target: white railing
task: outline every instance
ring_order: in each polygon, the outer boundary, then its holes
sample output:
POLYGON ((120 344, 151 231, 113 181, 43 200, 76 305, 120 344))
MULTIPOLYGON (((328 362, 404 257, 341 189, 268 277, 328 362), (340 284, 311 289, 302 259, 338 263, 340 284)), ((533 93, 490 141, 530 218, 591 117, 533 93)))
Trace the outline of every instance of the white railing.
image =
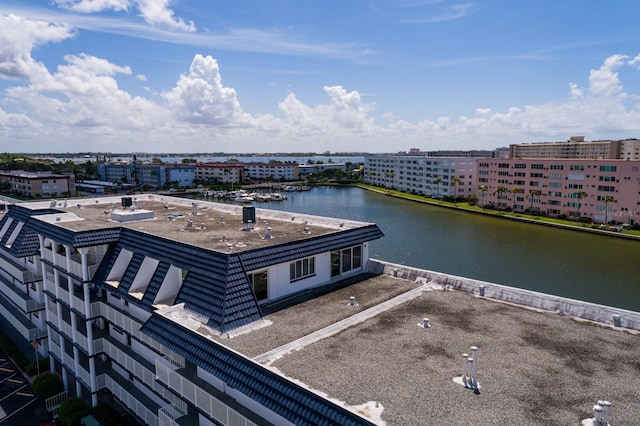
POLYGON ((49 351, 56 355, 58 359, 62 359, 62 353, 61 348, 58 342, 54 342, 50 337, 49 342, 49 351))
POLYGON ((187 414, 179 408, 173 405, 168 405, 170 406, 161 407, 158 412, 159 424, 161 426, 178 426, 178 424, 175 420, 187 414))
POLYGON ((108 388, 116 398, 118 398, 126 407, 132 411, 147 424, 153 426, 159 426, 158 416, 153 412, 147 408, 139 401, 129 393, 110 377, 105 374, 97 377, 98 388, 108 388))
POLYGON ((53 396, 45 400, 45 404, 47 411, 51 412, 55 410, 67 399, 67 395, 65 391, 61 393, 53 396))
POLYGON ((7 284, 4 279, 0 279, 0 292, 1 292, 22 310, 25 312, 31 312, 37 310, 38 307, 42 305, 35 300, 30 298, 26 294, 22 293, 16 288, 12 285, 7 284))
POLYGON ((73 333, 73 340, 74 342, 79 344, 80 346, 84 348, 88 348, 88 338, 83 335, 77 330, 76 329, 73 333))
POLYGON ((186 404, 175 394, 155 380, 155 373, 148 369, 131 357, 122 351, 115 345, 105 339, 98 339, 94 346, 96 353, 102 351, 131 373, 143 383, 176 406, 181 407, 186 411, 186 404))
POLYGON ((184 364, 184 358, 174 353, 158 342, 152 339, 148 336, 140 332, 142 324, 124 315, 120 312, 105 304, 100 303, 99 314, 104 317, 110 322, 135 338, 146 344, 164 355, 170 356, 177 362, 184 364))
POLYGON ((257 426, 257 424, 251 421, 219 400, 179 374, 174 370, 174 366, 162 359, 157 359, 155 363, 156 367, 156 378, 170 388, 188 400, 211 417, 225 425, 252 426, 257 426))
MULTIPOLYGON (((32 340, 38 337, 38 329, 34 324, 32 327, 28 327, 20 321, 16 320, 17 321, 10 321, 15 329, 22 335, 25 339, 32 340)), ((7 309, 3 303, 0 303, 0 315, 9 320, 15 316, 7 309)))

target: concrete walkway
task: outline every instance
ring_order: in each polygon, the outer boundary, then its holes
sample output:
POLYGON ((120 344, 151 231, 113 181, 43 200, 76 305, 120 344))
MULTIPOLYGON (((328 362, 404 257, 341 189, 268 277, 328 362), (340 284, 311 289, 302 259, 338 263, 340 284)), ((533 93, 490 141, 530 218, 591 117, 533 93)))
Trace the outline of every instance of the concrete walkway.
POLYGON ((363 322, 393 307, 415 298, 426 291, 441 287, 430 281, 425 280, 423 285, 356 314, 286 344, 253 358, 256 362, 268 365, 282 356, 293 351, 301 349, 308 345, 338 333, 343 330, 352 326, 363 322))

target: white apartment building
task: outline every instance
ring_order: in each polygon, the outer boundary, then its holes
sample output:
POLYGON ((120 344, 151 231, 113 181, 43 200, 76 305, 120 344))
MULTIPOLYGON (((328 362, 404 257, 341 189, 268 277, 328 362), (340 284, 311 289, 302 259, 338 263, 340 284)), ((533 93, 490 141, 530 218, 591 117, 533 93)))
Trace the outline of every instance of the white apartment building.
POLYGON ((66 392, 97 404, 98 393, 107 390, 142 422, 151 425, 237 425, 242 426, 312 424, 372 425, 368 419, 306 388, 222 344, 223 340, 270 325, 263 318, 263 311, 299 293, 329 287, 367 271, 369 242, 383 235, 375 224, 287 213, 168 197, 149 194, 130 198, 105 197, 67 202, 43 201, 10 205, 0 219, 0 313, 26 340, 38 342, 38 351, 51 360, 51 371, 61 374, 66 392))
POLYGON ((475 194, 474 187, 476 176, 476 158, 423 157, 390 155, 367 155, 365 159, 364 182, 370 184, 390 189, 438 198, 449 197, 456 197, 461 199, 475 194))

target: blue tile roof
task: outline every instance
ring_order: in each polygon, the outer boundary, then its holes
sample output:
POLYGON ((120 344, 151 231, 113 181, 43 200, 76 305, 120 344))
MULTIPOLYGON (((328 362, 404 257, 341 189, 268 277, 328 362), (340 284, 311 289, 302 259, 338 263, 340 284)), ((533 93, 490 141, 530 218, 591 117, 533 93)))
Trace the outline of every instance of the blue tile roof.
POLYGON ((191 362, 222 380, 230 386, 291 422, 300 426, 333 425, 348 426, 373 425, 373 423, 287 379, 235 352, 194 332, 183 328, 177 324, 155 313, 142 327, 141 331, 191 362))

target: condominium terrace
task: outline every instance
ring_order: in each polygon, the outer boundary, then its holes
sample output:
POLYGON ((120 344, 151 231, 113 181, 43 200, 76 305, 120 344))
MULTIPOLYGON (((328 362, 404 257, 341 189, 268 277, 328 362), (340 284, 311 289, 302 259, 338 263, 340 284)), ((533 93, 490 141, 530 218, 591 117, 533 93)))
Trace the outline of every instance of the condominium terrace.
POLYGON ((290 306, 265 316, 266 326, 242 333, 224 336, 207 332, 202 324, 183 325, 286 376, 331 399, 338 401, 366 415, 378 424, 396 425, 421 424, 577 424, 593 415, 592 407, 599 400, 611 401, 611 424, 637 424, 640 402, 637 397, 639 363, 637 326, 640 314, 481 282, 469 288, 468 279, 456 284, 455 277, 403 271, 401 265, 391 268, 387 263, 384 274, 363 276, 360 282, 322 295, 291 300, 290 306), (496 287, 485 294, 508 300, 521 299, 527 304, 543 300, 541 306, 572 306, 569 311, 584 312, 589 319, 589 311, 603 312, 611 321, 607 324, 579 318, 564 310, 533 309, 478 295, 479 291, 485 292, 484 284, 496 287), (478 390, 466 388, 453 381, 463 373, 463 353, 471 355, 471 346, 477 346, 478 390))

